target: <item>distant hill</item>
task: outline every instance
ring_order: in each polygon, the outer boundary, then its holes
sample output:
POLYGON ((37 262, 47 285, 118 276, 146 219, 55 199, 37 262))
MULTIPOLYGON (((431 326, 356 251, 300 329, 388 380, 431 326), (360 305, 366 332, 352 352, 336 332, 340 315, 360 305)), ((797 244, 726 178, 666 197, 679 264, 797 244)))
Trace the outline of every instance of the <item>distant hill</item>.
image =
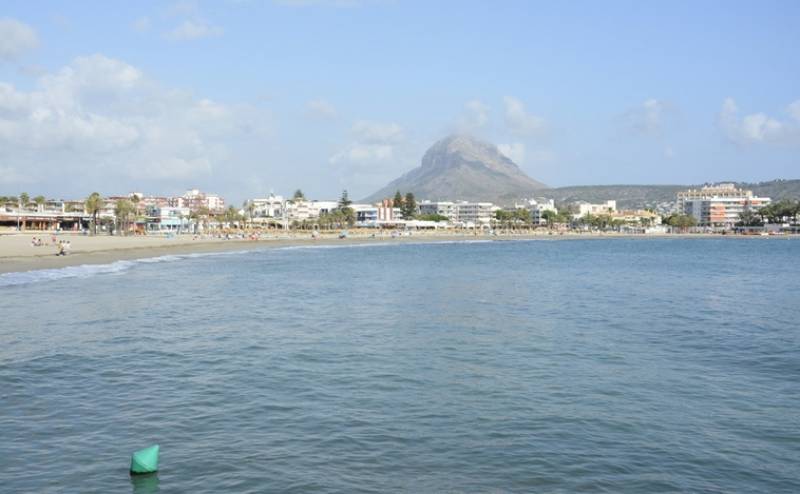
MULTIPOLYGON (((632 209, 648 207, 656 208, 661 204, 675 201, 677 192, 693 188, 701 188, 704 184, 694 185, 609 185, 587 186, 572 186, 548 189, 537 192, 541 196, 555 199, 557 203, 566 203, 578 201, 597 202, 613 199, 617 200, 617 208, 632 209)), ((755 195, 778 200, 787 198, 794 199, 800 198, 800 180, 775 180, 757 183, 733 182, 738 187, 752 190, 755 195)))
POLYGON ((395 180, 364 200, 370 202, 394 196, 397 190, 414 193, 418 199, 491 201, 496 203, 513 202, 516 198, 532 196, 547 186, 527 176, 512 160, 500 153, 496 146, 466 135, 451 135, 433 144, 422 158, 421 165, 395 180))
MULTIPOLYGON (((596 202, 614 199, 620 209, 635 209, 642 208, 667 209, 675 202, 677 192, 693 188, 699 188, 704 185, 596 185, 550 188, 526 175, 514 162, 500 152, 496 146, 467 135, 451 135, 433 144, 426 152, 421 161, 421 165, 393 181, 364 200, 370 202, 393 197, 396 191, 414 193, 418 200, 457 200, 488 201, 503 205, 509 205, 524 198, 542 197, 555 199, 557 205, 579 201, 596 202)), ((777 200, 787 198, 800 199, 800 179, 779 180, 755 183, 733 182, 738 187, 752 190, 756 195, 777 200)))

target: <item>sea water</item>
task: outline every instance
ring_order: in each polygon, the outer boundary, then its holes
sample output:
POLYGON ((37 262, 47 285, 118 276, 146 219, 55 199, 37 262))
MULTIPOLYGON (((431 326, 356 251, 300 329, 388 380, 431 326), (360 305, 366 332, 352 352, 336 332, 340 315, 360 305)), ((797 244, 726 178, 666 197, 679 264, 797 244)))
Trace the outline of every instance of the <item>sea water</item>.
POLYGON ((0 492, 181 492, 643 492, 800 492, 800 239, 726 239, 722 238, 523 241, 258 250, 220 255, 177 256, 0 276, 0 492), (154 477, 129 478, 129 454, 155 443, 161 446, 160 472, 154 477))

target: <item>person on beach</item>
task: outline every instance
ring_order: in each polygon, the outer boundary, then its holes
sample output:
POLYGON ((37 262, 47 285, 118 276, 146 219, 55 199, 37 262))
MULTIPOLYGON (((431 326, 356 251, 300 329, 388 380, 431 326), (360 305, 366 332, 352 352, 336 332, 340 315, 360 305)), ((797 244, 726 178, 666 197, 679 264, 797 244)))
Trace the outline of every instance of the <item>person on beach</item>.
POLYGON ((65 255, 64 252, 64 245, 63 241, 62 241, 58 243, 58 251, 56 255, 58 256, 62 256, 65 255))

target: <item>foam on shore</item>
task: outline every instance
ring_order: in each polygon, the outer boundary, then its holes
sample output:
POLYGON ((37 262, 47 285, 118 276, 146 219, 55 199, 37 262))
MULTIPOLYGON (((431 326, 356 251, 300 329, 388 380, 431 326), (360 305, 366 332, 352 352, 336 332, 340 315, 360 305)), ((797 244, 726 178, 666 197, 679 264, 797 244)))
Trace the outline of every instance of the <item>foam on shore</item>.
POLYGON ((174 254, 130 260, 120 260, 104 264, 86 264, 57 268, 5 273, 0 274, 0 287, 16 286, 40 282, 53 281, 68 278, 85 278, 102 275, 122 274, 138 265, 180 261, 186 259, 248 253, 251 250, 239 250, 230 251, 182 254, 174 254))
POLYGON ((98 264, 85 264, 55 268, 4 273, 0 273, 0 288, 14 286, 72 278, 86 278, 101 275, 108 275, 121 274, 139 265, 178 261, 188 259, 244 254, 258 251, 262 252, 270 250, 281 251, 382 247, 413 246, 462 243, 466 244, 489 243, 495 241, 491 239, 467 239, 432 241, 412 241, 390 242, 383 241, 371 243, 366 238, 364 243, 296 245, 276 247, 267 247, 227 251, 186 253, 187 254, 172 254, 128 260, 118 260, 110 263, 98 264))

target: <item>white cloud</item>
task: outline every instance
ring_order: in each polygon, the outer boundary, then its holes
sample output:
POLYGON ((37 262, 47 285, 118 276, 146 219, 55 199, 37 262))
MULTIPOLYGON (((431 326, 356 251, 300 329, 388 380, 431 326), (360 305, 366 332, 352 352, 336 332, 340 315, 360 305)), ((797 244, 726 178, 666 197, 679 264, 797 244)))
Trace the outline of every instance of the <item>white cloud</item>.
POLYGON ((134 30, 138 32, 145 32, 149 30, 151 26, 151 22, 148 16, 144 16, 135 20, 131 25, 134 30))
POLYGON ((800 122, 800 100, 797 100, 790 104, 787 109, 789 113, 792 117, 793 118, 799 122, 800 122))
POLYGON ((175 41, 189 41, 204 38, 221 36, 224 32, 222 28, 211 24, 204 20, 195 19, 193 20, 185 20, 180 24, 165 34, 165 38, 175 41))
POLYGON ((498 144, 498 148, 501 153, 510 159, 518 165, 524 162, 525 158, 525 154, 526 148, 524 143, 518 142, 506 144, 498 144))
MULTIPOLYGON (((35 90, 21 91, 10 84, 0 82, 0 163, 11 163, 16 171, 25 170, 25 175, 33 180, 73 184, 91 180, 113 189, 125 188, 131 178, 152 181, 176 179, 196 179, 212 173, 214 164, 225 163, 230 153, 227 141, 258 134, 263 126, 257 114, 248 108, 227 105, 161 86, 145 77, 140 70, 124 62, 99 55, 78 58, 54 74, 39 77, 35 90)), ((3 171, 5 181, 20 182, 19 175, 7 166, 3 171)))
POLYGON ((351 129, 352 141, 343 149, 331 156, 329 160, 331 164, 342 166, 351 169, 378 166, 392 161, 396 153, 396 147, 404 142, 405 138, 403 129, 399 124, 368 121, 361 120, 355 123, 351 129))
POLYGON ((340 163, 361 165, 362 164, 373 164, 377 162, 384 162, 390 160, 394 154, 394 146, 386 144, 367 144, 356 142, 351 144, 345 149, 333 155, 330 159, 331 164, 340 164, 340 163))
POLYGON ((478 99, 468 101, 465 105, 464 112, 457 122, 457 126, 461 132, 462 131, 470 132, 484 127, 488 124, 489 118, 490 107, 478 99))
POLYGON ((199 14, 199 7, 197 1, 193 0, 180 0, 169 5, 166 9, 166 16, 193 16, 199 14))
POLYGON ((519 100, 509 96, 504 97, 505 111, 505 121, 510 131, 518 135, 529 137, 540 135, 546 130, 546 124, 543 118, 527 113, 524 104, 519 100))
MULTIPOLYGON (((797 136, 797 132, 786 124, 768 116, 763 113, 756 113, 739 117, 739 110, 733 98, 727 98, 723 103, 718 119, 719 126, 729 140, 740 145, 760 143, 773 143, 782 142, 797 136)), ((792 110, 791 104, 788 109, 792 110)))
POLYGON ((668 105, 664 102, 657 99, 651 98, 646 100, 642 103, 626 112, 625 116, 628 126, 634 131, 646 135, 659 135, 662 133, 668 111, 668 105))
POLYGON ((403 128, 399 124, 393 123, 384 123, 360 120, 356 122, 352 128, 352 133, 356 139, 360 142, 371 144, 397 144, 405 139, 403 128))
POLYGON ((29 26, 15 19, 9 18, 0 18, 0 60, 10 61, 18 58, 25 53, 34 49, 39 46, 39 41, 36 32, 29 26))
POLYGON ((333 119, 337 117, 337 111, 335 106, 326 100, 320 99, 314 99, 316 100, 311 100, 306 103, 306 114, 312 117, 322 119, 333 119))

